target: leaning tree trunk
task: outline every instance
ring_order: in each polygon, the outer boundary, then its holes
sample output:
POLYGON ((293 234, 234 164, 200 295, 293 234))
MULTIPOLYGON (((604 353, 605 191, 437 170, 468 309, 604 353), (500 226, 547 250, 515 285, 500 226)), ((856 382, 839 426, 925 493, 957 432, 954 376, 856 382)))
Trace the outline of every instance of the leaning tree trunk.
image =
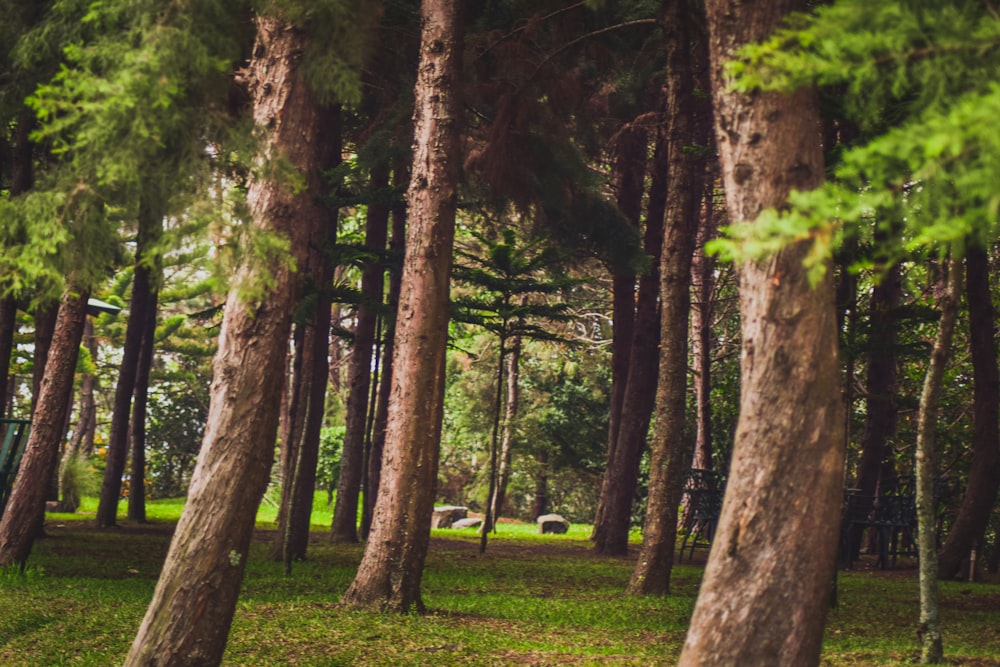
MULTIPOLYGON (((714 664, 774 664, 803 666, 817 665, 835 565, 844 466, 843 425, 832 276, 829 269, 814 288, 802 263, 812 248, 811 240, 793 242, 770 259, 744 263, 739 271, 742 325, 741 404, 724 507, 680 661, 683 666, 714 664)), ((803 6, 796 2, 746 3, 735 0, 710 0, 707 4, 716 136, 731 223, 749 224, 767 207, 783 205, 791 189, 808 190, 821 184, 824 172, 816 96, 814 92, 740 94, 729 89, 723 67, 741 45, 766 38, 788 13, 803 6)))
POLYGON ((920 605, 920 615, 918 631, 921 641, 921 664, 937 664, 943 661, 943 649, 938 606, 937 555, 934 486, 937 464, 937 454, 935 446, 935 432, 938 407, 944 374, 950 354, 961 294, 961 260, 953 255, 948 264, 946 284, 939 300, 941 316, 920 398, 917 426, 916 457, 916 503, 918 526, 918 538, 920 605))
MULTIPOLYGON (((656 367, 659 354, 659 277, 658 262, 654 262, 650 270, 639 278, 633 336, 630 348, 629 365, 615 447, 603 480, 599 505, 601 511, 593 531, 594 550, 598 553, 609 555, 624 555, 627 551, 632 508, 637 485, 640 459, 645 448, 657 382, 656 367)), ((654 259, 660 256, 663 238, 663 213, 665 204, 668 153, 666 140, 661 136, 657 139, 644 238, 644 251, 654 259)))
POLYGON ((969 333, 973 372, 974 428, 972 438, 972 457, 966 489, 955 520, 947 537, 938 554, 938 577, 952 578, 973 549, 982 548, 982 540, 995 504, 1000 480, 1000 380, 994 331, 994 312, 989 282, 989 267, 987 252, 980 246, 969 246, 967 255, 966 286, 969 315, 969 333))
POLYGON ((0 524, 0 568, 18 564, 23 568, 44 520, 46 493, 59 459, 59 449, 65 434, 65 426, 73 389, 75 369, 84 327, 88 295, 86 291, 70 286, 63 294, 59 308, 54 333, 48 353, 37 402, 32 418, 31 431, 19 469, 0 524))
MULTIPOLYGON (((608 440, 605 472, 612 468, 617 445, 619 427, 628 375, 630 351, 634 333, 636 276, 634 271, 617 269, 613 273, 612 296, 612 326, 611 383, 608 425, 608 440)), ((612 178, 617 190, 617 205, 634 228, 639 229, 646 169, 648 146, 647 133, 641 125, 634 121, 619 132, 614 146, 615 154, 612 178)), ((605 497, 602 493, 595 512, 594 527, 602 524, 605 497)), ((596 533, 590 536, 596 539, 596 533)))
POLYGON ((149 262, 152 251, 151 246, 158 236, 154 230, 155 226, 161 225, 162 207, 153 204, 149 196, 144 195, 140 201, 139 228, 132 295, 121 364, 119 368, 112 413, 112 418, 107 448, 106 463, 96 517, 97 526, 104 528, 115 526, 117 519, 117 512, 128 451, 129 439, 129 425, 141 348, 149 309, 153 308, 152 297, 154 290, 153 270, 149 262))
MULTIPOLYGON (((331 535, 334 542, 358 542, 357 528, 359 496, 365 474, 363 457, 372 374, 372 357, 383 287, 383 266, 380 259, 374 258, 366 263, 361 276, 361 301, 358 310, 350 368, 349 392, 346 408, 346 427, 331 535)), ((390 208, 383 204, 369 206, 366 224, 365 248, 376 254, 382 254, 386 244, 390 208)), ((371 184, 374 189, 385 189, 388 184, 388 174, 382 170, 372 173, 371 184)))
POLYGON ((254 289, 230 290, 216 356, 207 427, 186 502, 153 597, 125 663, 128 667, 217 665, 221 662, 247 559, 256 511, 267 485, 274 450, 284 366, 292 312, 301 294, 301 278, 293 269, 291 258, 300 265, 306 264, 308 231, 326 220, 317 200, 321 193, 317 170, 323 148, 318 140, 322 119, 319 106, 297 68, 306 40, 300 29, 267 16, 257 17, 257 41, 246 73, 253 98, 253 118, 262 135, 262 152, 255 174, 267 173, 266 162, 281 160, 303 175, 308 188, 297 194, 289 182, 252 177, 247 194, 249 214, 258 230, 290 239, 288 253, 275 253, 263 265, 249 256, 237 272, 235 285, 254 289))
POLYGON ((381 481, 368 543, 355 578, 341 601, 348 606, 404 611, 424 609, 419 588, 427 551, 436 485, 443 410, 450 277, 459 163, 459 80, 461 69, 462 39, 461 4, 453 0, 424 0, 422 7, 422 37, 415 95, 413 168, 409 190, 409 223, 395 342, 395 366, 381 481))
POLYGON ((667 57, 668 122, 667 139, 669 147, 668 188, 664 221, 665 235, 660 261, 661 332, 654 434, 651 446, 650 480, 641 551, 627 590, 633 594, 668 594, 677 530, 677 513, 686 469, 692 453, 686 432, 686 411, 691 270, 703 193, 707 151, 696 154, 687 147, 707 147, 709 142, 711 107, 704 99, 694 96, 699 68, 707 79, 708 54, 705 39, 694 20, 696 7, 688 0, 667 0, 664 5, 664 26, 667 57))
POLYGON ((60 306, 59 302, 43 304, 35 308, 33 314, 35 328, 33 338, 34 345, 33 362, 31 413, 35 410, 40 397, 42 381, 45 373, 49 351, 52 344, 58 312, 60 306))

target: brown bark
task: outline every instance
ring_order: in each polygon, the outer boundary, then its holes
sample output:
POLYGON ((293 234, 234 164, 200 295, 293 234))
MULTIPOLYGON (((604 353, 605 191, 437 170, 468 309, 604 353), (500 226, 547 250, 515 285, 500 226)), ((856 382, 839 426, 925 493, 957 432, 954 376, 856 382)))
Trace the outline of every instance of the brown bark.
POLYGON ((918 630, 921 641, 921 664, 936 664, 942 662, 943 650, 939 614, 937 572, 938 568, 935 521, 934 482, 937 472, 937 455, 935 439, 937 412, 944 376, 951 350, 951 344, 956 323, 962 287, 961 261, 953 256, 948 263, 946 285, 938 300, 941 316, 924 381, 920 398, 917 426, 916 455, 916 506, 918 525, 917 541, 919 561, 920 616, 918 630))
POLYGON ((969 333, 973 372, 973 395, 974 423, 972 439, 972 457, 966 489, 955 520, 947 537, 938 554, 938 577, 952 578, 973 549, 981 550, 983 537, 996 501, 1000 476, 1000 380, 994 331, 994 312, 989 282, 989 264, 986 251, 981 246, 970 246, 967 253, 966 285, 969 314, 969 333))
POLYGON ((297 194, 289 183, 254 176, 248 186, 247 201, 252 223, 261 230, 290 239, 290 251, 270 257, 265 266, 249 257, 237 272, 235 286, 254 286, 252 291, 231 290, 228 298, 214 366, 211 403, 202 447, 190 486, 186 506, 176 529, 152 601, 125 662, 128 667, 175 665, 217 665, 221 662, 246 563, 257 508, 265 491, 274 454, 282 380, 292 312, 301 294, 301 276, 294 271, 289 256, 301 266, 307 263, 308 231, 326 219, 316 200, 320 194, 317 170, 323 148, 318 138, 323 114, 297 68, 306 38, 298 28, 265 16, 257 17, 257 42, 246 74, 253 98, 253 119, 262 132, 262 153, 255 174, 266 173, 266 162, 281 158, 306 178, 307 189, 297 194))
POLYGON ((415 95, 413 167, 409 191, 409 227, 395 342, 396 358, 382 473, 371 532, 357 575, 341 601, 348 606, 405 611, 424 608, 420 595, 420 582, 428 545, 438 465, 443 405, 450 275, 459 165, 459 78, 461 70, 462 38, 461 4, 452 0, 425 0, 422 4, 422 37, 415 95))
POLYGON ((660 260, 661 340, 656 401, 656 416, 651 451, 650 478, 642 546, 628 588, 631 594, 668 594, 677 529, 677 511, 684 479, 691 456, 691 444, 685 433, 691 272, 706 170, 706 159, 684 148, 691 146, 707 147, 709 141, 711 106, 694 95, 699 68, 707 82, 708 53, 705 39, 694 22, 695 5, 687 0, 667 0, 664 5, 663 23, 667 48, 668 130, 669 155, 668 191, 664 221, 664 242, 660 260))
MULTIPOLYGON (((660 324, 658 262, 654 261, 649 271, 640 276, 636 304, 633 338, 630 347, 629 366, 615 448, 603 480, 600 504, 603 510, 595 523, 593 539, 595 552, 607 555, 624 555, 627 551, 632 508, 637 484, 639 463, 645 447, 655 398, 660 324)), ((644 237, 644 252, 653 258, 659 258, 663 241, 663 216, 666 194, 669 157, 667 143, 662 131, 656 146, 644 237)))
MULTIPOLYGON (((608 432, 608 446, 605 470, 611 470, 617 445, 619 426, 628 374, 630 351, 634 332, 636 275, 632 272, 616 271, 613 276, 612 291, 612 383, 610 393, 608 432)), ((612 177, 617 189, 617 205, 630 223, 635 227, 639 227, 646 169, 648 144, 647 134, 643 128, 633 124, 619 132, 612 177)), ((596 511, 594 525, 602 524, 605 497, 602 492, 596 511)))
MULTIPOLYGON (((94 438, 96 429, 96 405, 95 401, 96 377, 91 373, 84 373, 81 380, 79 413, 77 423, 66 452, 66 458, 78 455, 89 456, 93 451, 94 438)), ((82 344, 88 349, 92 360, 96 363, 98 350, 93 324, 90 318, 86 318, 82 344)))
POLYGON ((73 388, 75 369, 86 316, 87 292, 69 287, 63 294, 40 388, 37 404, 32 417, 31 430, 14 484, 0 524, 0 568, 17 564, 23 567, 44 520, 46 492, 58 464, 60 447, 65 433, 64 429, 73 388))
POLYGON ((307 344, 307 325, 302 322, 295 322, 292 327, 291 374, 286 377, 283 387, 284 396, 283 415, 280 419, 279 468, 281 487, 276 523, 275 539, 271 546, 270 555, 273 560, 283 562, 284 558, 289 509, 292 503, 295 469, 298 459, 307 412, 306 403, 312 376, 307 370, 312 364, 312 347, 307 344))
POLYGON ((158 235, 155 230, 161 223, 163 213, 162 206, 152 203, 152 198, 144 194, 140 202, 138 221, 139 227, 132 294, 124 344, 115 393, 107 449, 106 464, 96 516, 97 527, 107 528, 116 525, 117 511, 128 453, 129 427, 133 397, 139 368, 140 353, 149 310, 154 307, 152 299, 155 282, 150 262, 151 246, 158 235))
MULTIPOLYGON (((349 392, 346 408, 346 427, 336 501, 331 530, 332 541, 352 543, 358 541, 357 521, 359 498, 364 470, 364 450, 371 383, 373 349, 375 342, 379 307, 382 301, 384 267, 380 259, 371 259, 362 271, 361 288, 362 301, 358 308, 357 317, 349 375, 349 392)), ((367 211, 365 248, 379 255, 384 251, 387 239, 390 208, 382 204, 372 204, 367 211)), ((372 189, 385 189, 388 184, 388 174, 382 169, 371 174, 372 189)))
MULTIPOLYGON (((742 264, 740 274, 742 327, 741 404, 725 501, 680 662, 681 666, 766 664, 817 665, 835 563, 844 466, 843 425, 832 276, 829 270, 814 288, 802 264, 812 241, 794 242, 769 259, 742 264)), ((765 207, 782 205, 791 189, 808 190, 820 184, 824 174, 816 96, 811 89, 789 94, 757 93, 749 97, 729 90, 722 68, 741 45, 767 37, 788 12, 802 7, 796 2, 745 3, 734 0, 710 0, 707 4, 715 126, 729 213, 732 223, 751 223, 765 207)))

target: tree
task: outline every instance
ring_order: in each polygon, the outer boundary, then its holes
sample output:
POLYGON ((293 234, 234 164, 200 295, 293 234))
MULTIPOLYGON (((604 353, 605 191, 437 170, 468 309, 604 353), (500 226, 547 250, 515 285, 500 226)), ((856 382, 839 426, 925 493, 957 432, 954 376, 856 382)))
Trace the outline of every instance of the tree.
POLYGON ((938 554, 938 577, 951 578, 972 549, 981 549, 990 514, 995 504, 1000 483, 1000 386, 994 330, 994 311, 989 282, 989 262, 986 250, 979 244, 971 243, 966 252, 966 291, 969 314, 969 334, 973 371, 973 404, 974 418, 972 442, 972 458, 967 485, 956 518, 938 554))
MULTIPOLYGON (((817 664, 834 568, 844 464, 842 404, 837 391, 839 371, 831 275, 826 270, 813 286, 804 262, 814 250, 811 238, 788 244, 766 259, 743 261, 740 266, 743 355, 741 405, 725 501, 680 664, 817 664)), ((765 93, 749 96, 731 89, 723 67, 741 45, 766 37, 797 4, 785 2, 747 4, 725 0, 707 2, 715 128, 730 220, 747 226, 766 208, 783 206, 791 190, 808 190, 821 184, 824 172, 815 92, 807 88, 788 94, 765 93)))
POLYGON ((653 439, 651 444, 650 477, 642 546, 637 564, 627 590, 634 594, 664 594, 668 592, 677 533, 677 509, 692 447, 686 432, 686 411, 691 271, 707 169, 706 159, 710 128, 711 107, 706 99, 696 97, 696 86, 707 83, 708 53, 694 4, 681 0, 667 0, 663 19, 667 53, 667 112, 668 118, 667 139, 670 158, 667 178, 668 188, 664 218, 664 243, 660 258, 660 349, 653 439))
POLYGON ((187 499, 152 600, 126 660, 126 665, 218 665, 222 658, 243 575, 257 507, 266 488, 274 451, 286 348, 290 332, 292 312, 301 295, 302 281, 291 262, 306 265, 310 232, 326 223, 326 215, 316 201, 321 192, 317 170, 324 148, 317 140, 324 118, 321 107, 300 66, 308 35, 303 28, 270 15, 256 18, 257 41, 245 76, 253 99, 253 120, 262 133, 260 154, 247 190, 247 205, 256 231, 271 244, 245 256, 228 297, 216 356, 208 425, 187 499))
POLYGON ((408 194, 409 221, 395 342, 395 364, 381 480, 368 542, 357 573, 341 602, 349 606, 403 611, 424 609, 419 588, 428 545, 440 443, 448 317, 449 283, 457 195, 460 109, 459 96, 463 32, 460 4, 451 0, 423 0, 421 9, 422 33, 415 97, 413 166, 408 194))
POLYGON ((60 445, 64 438, 76 364, 86 316, 87 294, 69 286, 61 299, 52 345, 47 356, 46 367, 32 420, 31 431, 17 476, 0 523, 0 568, 17 564, 23 569, 44 520, 45 496, 58 463, 60 445))

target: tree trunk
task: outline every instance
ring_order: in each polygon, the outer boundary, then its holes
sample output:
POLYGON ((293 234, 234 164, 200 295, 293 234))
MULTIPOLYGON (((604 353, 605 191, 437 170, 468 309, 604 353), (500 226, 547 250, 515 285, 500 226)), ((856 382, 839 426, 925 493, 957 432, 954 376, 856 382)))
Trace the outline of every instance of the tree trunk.
POLYGON ((289 511, 292 501, 295 471, 305 426, 307 398, 312 375, 305 370, 312 365, 311 353, 312 349, 307 342, 307 325, 302 322, 295 322, 292 327, 291 377, 286 376, 283 387, 284 399, 279 448, 279 471, 281 488, 276 523, 277 528, 274 541, 271 546, 270 555, 273 560, 284 562, 285 548, 289 511))
POLYGON ((973 549, 982 550, 982 541, 993 508, 996 503, 1000 474, 1000 381, 994 332, 994 312, 989 282, 989 265, 987 253, 981 246, 971 245, 967 251, 966 285, 969 314, 969 332, 974 381, 974 427, 972 439, 972 457, 966 489, 955 520, 947 537, 938 554, 938 577, 952 578, 973 549))
POLYGON ((629 594, 668 594, 677 529, 677 513, 684 479, 692 453, 686 431, 686 409, 691 272, 706 170, 706 159, 685 148, 690 146, 707 147, 709 143, 711 108, 705 99, 694 96, 699 68, 707 81, 708 53, 705 39, 694 19, 696 7, 687 0, 667 0, 664 4, 664 26, 667 56, 668 123, 667 138, 669 146, 668 191, 664 221, 665 235, 660 261, 661 328, 655 423, 651 452, 650 479, 642 547, 628 587, 629 594))
POLYGON ((8 390, 10 369, 14 346, 14 336, 17 326, 16 312, 17 308, 17 299, 11 296, 0 299, 0 372, 0 411, 0 418, 5 417, 9 400, 8 390))
POLYGON ((141 198, 138 219, 139 228, 130 311, 126 329, 124 346, 115 393, 104 474, 96 517, 97 526, 104 528, 116 526, 118 506, 128 451, 129 425, 143 336, 147 325, 148 311, 153 308, 152 297, 154 290, 153 269, 150 265, 151 247, 158 235, 154 228, 160 226, 163 215, 162 205, 152 203, 150 195, 144 193, 141 198))
POLYGON ((65 434, 64 428, 73 388, 75 370, 86 317, 87 293, 77 288, 68 287, 61 300, 36 406, 32 418, 31 430, 14 484, 0 524, 0 568, 18 564, 23 568, 43 523, 46 493, 59 459, 59 449, 65 434))
POLYGON ((702 469, 713 469, 712 411, 711 406, 712 327, 714 313, 715 259, 704 251, 705 244, 716 236, 716 226, 713 196, 714 183, 709 183, 705 195, 702 220, 699 228, 692 268, 692 278, 695 296, 691 314, 692 342, 692 356, 695 369, 694 380, 696 407, 696 430, 695 451, 691 467, 702 469))
MULTIPOLYGON (((834 571, 844 470, 843 425, 832 276, 829 270, 814 288, 802 263, 812 246, 809 240, 792 243, 773 257, 741 265, 740 282, 742 328, 741 404, 725 501, 679 665, 778 664, 803 667, 817 664, 834 571)), ((816 96, 811 89, 790 94, 758 93, 748 96, 729 90, 722 66, 744 43, 761 40, 779 25, 787 13, 803 5, 787 1, 748 4, 734 0, 710 0, 707 4, 716 136, 731 223, 751 223, 765 207, 783 205, 791 189, 808 190, 820 184, 824 174, 816 96)))
MULTIPOLYGON (((611 470, 616 450, 625 389, 627 382, 631 344, 634 333, 636 275, 632 272, 616 271, 613 276, 612 297, 612 378, 609 413, 608 446, 605 471, 611 470)), ((647 160, 648 140, 646 131, 634 122, 619 133, 615 151, 613 180, 617 188, 617 206, 635 228, 639 228, 647 160)), ((594 522, 595 527, 602 524, 605 496, 602 492, 599 499, 594 522)), ((596 531, 591 537, 596 538, 596 531)))
POLYGON ((501 439, 499 457, 499 464, 496 489, 492 501, 492 512, 495 519, 493 528, 495 533, 495 522, 501 515, 506 497, 506 491, 509 480, 512 461, 512 449, 514 438, 515 423, 518 411, 519 395, 519 364, 521 353, 521 337, 516 337, 511 340, 507 360, 507 377, 506 400, 503 419, 501 423, 501 439))
MULTIPOLYGON (((637 484, 640 459, 645 448, 655 396, 657 378, 656 369, 659 352, 659 275, 658 262, 654 261, 650 270, 639 278, 633 337, 630 347, 629 366, 614 453, 603 480, 600 504, 602 511, 594 529, 594 548, 597 553, 608 555, 622 555, 627 553, 631 514, 637 484)), ((666 194, 666 183, 669 155, 662 129, 656 147, 644 238, 644 252, 653 258, 660 258, 663 239, 663 216, 666 194)))
MULTIPOLYGON (((385 445, 389 403, 394 373, 394 338, 396 313, 392 312, 384 318, 382 366, 377 403, 372 430, 372 440, 369 454, 366 484, 365 508, 362 525, 362 537, 367 540, 369 535, 381 478, 382 460, 385 445)), ((402 258, 404 254, 406 229, 406 204, 401 202, 392 207, 392 238, 390 244, 390 251, 393 256, 402 258)), ((401 272, 398 268, 390 268, 388 302, 389 308, 395 308, 399 303, 401 272)), ((393 179, 401 185, 407 170, 397 169, 393 179)))
MULTIPOLYGON (((364 470, 364 448, 372 374, 372 358, 379 307, 382 301, 384 267, 380 259, 373 259, 365 264, 361 280, 361 303, 358 308, 350 370, 349 391, 346 409, 346 428, 331 535, 333 542, 352 543, 359 541, 357 529, 359 498, 364 470)), ((369 205, 366 227, 365 247, 374 253, 381 254, 386 246, 390 210, 387 205, 369 205)), ((388 175, 383 169, 372 173, 371 184, 373 189, 385 189, 388 184, 388 175)))
POLYGON ((535 457, 536 462, 535 483, 532 517, 534 519, 548 513, 548 453, 543 451, 537 453, 535 457))
POLYGON ((396 359, 381 481, 370 536, 357 575, 341 601, 348 606, 404 611, 424 609, 419 588, 428 545, 437 474, 444 394, 450 275, 459 165, 459 80, 461 69, 462 39, 461 5, 453 0, 425 0, 422 4, 422 38, 415 95, 413 168, 408 196, 410 220, 395 342, 396 359))
POLYGON ((283 373, 292 312, 300 298, 302 277, 294 271, 290 257, 301 266, 307 264, 307 243, 311 228, 324 223, 326 214, 316 203, 321 193, 317 172, 323 147, 317 139, 323 118, 318 104, 297 69, 305 39, 300 29, 267 16, 257 17, 257 41, 246 73, 253 98, 253 118, 262 133, 262 151, 253 174, 266 173, 267 161, 282 159, 304 176, 308 188, 296 195, 289 183, 252 177, 247 192, 248 210, 254 225, 261 231, 289 238, 289 252, 272 254, 263 266, 249 255, 239 269, 227 302, 215 361, 207 427, 186 502, 153 597, 125 663, 129 667, 213 665, 220 664, 244 572, 256 511, 267 485, 274 452, 283 373))
MULTIPOLYGON (((146 440, 146 426, 149 385, 154 353, 157 313, 158 287, 151 287, 150 303, 146 313, 146 320, 143 326, 142 337, 137 366, 132 413, 130 423, 131 459, 131 474, 127 516, 129 520, 142 523, 146 522, 145 490, 146 440)), ((159 275, 154 279, 154 284, 159 284, 159 275)))
MULTIPOLYGON (((886 271, 882 280, 874 287, 870 300, 869 331, 869 356, 867 369, 865 413, 866 417, 856 486, 860 497, 872 498, 876 496, 883 467, 891 454, 889 442, 897 431, 898 407, 896 402, 897 384, 897 322, 896 313, 901 295, 900 267, 895 263, 886 271)), ((851 553, 845 554, 848 565, 857 558, 861 548, 864 528, 859 525, 851 529, 848 539, 851 553)), ((848 508, 855 515, 847 518, 862 518, 872 508, 862 505, 848 508)))
POLYGON ((938 603, 937 557, 934 485, 937 468, 937 454, 935 446, 935 433, 938 405, 945 371, 950 354, 961 294, 961 260, 953 256, 948 263, 947 283, 939 300, 941 315, 938 332, 933 347, 920 398, 917 428, 916 455, 916 504, 918 524, 918 540, 920 604, 920 615, 918 631, 921 641, 921 664, 937 664, 943 661, 943 652, 938 603))

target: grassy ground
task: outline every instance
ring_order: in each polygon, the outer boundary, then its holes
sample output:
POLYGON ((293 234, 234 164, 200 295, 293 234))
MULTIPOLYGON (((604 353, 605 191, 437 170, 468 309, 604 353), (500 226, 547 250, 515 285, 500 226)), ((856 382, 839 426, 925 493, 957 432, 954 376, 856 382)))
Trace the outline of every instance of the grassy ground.
MULTIPOLYGON (((350 581, 361 554, 360 546, 331 546, 324 538, 330 512, 319 502, 309 562, 298 564, 290 578, 265 557, 273 511, 264 506, 226 656, 226 665, 669 665, 677 660, 702 570, 689 565, 675 567, 673 596, 640 600, 622 595, 633 560, 597 558, 589 551, 586 526, 575 526, 567 536, 534 536, 533 527, 503 524, 485 556, 479 556, 475 534, 435 530, 424 579, 424 600, 432 611, 426 616, 381 615, 337 609, 336 602, 350 581)), ((122 523, 119 529, 98 532, 87 519, 88 502, 77 516, 48 515, 48 538, 37 543, 26 574, 0 572, 0 665, 34 667, 53 665, 115 665, 122 661, 150 597, 181 502, 163 501, 150 505, 150 525, 122 523)), ((823 656, 823 665, 906 665, 915 663, 917 602, 915 570, 840 574, 840 607, 830 613, 823 656)), ((946 651, 950 664, 1000 666, 1000 586, 980 584, 945 584, 943 611, 946 651)))

